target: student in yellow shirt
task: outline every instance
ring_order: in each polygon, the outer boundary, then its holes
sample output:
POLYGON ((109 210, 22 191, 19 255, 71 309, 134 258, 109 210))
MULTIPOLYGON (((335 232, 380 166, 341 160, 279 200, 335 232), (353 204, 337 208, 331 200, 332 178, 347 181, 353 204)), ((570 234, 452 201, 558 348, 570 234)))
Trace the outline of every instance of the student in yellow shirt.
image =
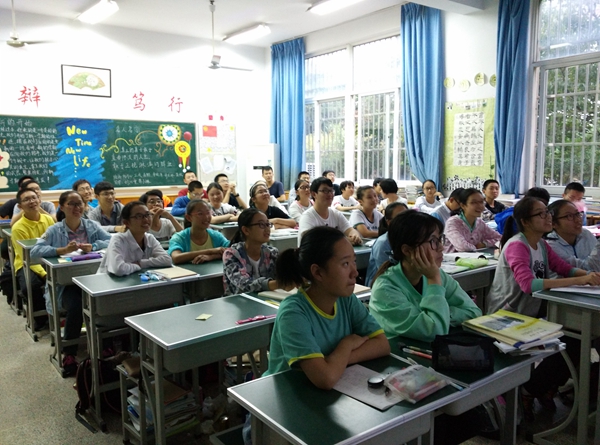
MULTIPOLYGON (((25 295, 27 291, 25 275, 23 268, 23 250, 18 241, 39 238, 46 232, 47 228, 54 224, 53 218, 49 215, 41 213, 39 209, 40 200, 35 191, 28 189, 21 189, 17 194, 17 204, 24 215, 13 225, 11 238, 15 255, 14 268, 21 289, 25 295)), ((33 311, 45 310, 44 289, 46 278, 46 273, 44 269, 40 264, 30 266, 31 271, 34 272, 31 276, 31 282, 33 305, 33 311)), ((48 321, 47 315, 43 316, 35 317, 33 329, 37 331, 41 330, 48 321)))

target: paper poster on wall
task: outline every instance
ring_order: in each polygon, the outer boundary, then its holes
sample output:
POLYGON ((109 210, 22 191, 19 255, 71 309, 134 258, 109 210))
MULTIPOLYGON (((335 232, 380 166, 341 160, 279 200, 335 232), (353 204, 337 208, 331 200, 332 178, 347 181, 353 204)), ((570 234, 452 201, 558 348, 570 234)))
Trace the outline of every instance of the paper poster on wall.
POLYGON ((480 189, 486 180, 495 177, 494 137, 493 133, 495 98, 446 103, 445 120, 445 137, 442 182, 442 191, 448 192, 460 187, 467 188, 472 187, 480 189))
POLYGON ((235 126, 226 122, 223 116, 215 117, 209 116, 207 121, 200 126, 201 134, 199 142, 200 181, 204 184, 210 183, 218 173, 226 173, 231 181, 237 181, 237 171, 235 130, 235 126))

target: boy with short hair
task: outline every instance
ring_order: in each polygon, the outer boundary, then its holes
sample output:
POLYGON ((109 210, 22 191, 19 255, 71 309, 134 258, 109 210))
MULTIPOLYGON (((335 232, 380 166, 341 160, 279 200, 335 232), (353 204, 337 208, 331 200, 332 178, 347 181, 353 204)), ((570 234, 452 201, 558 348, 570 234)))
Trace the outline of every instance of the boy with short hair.
MULTIPOLYGON (((196 181, 197 177, 194 171, 188 170, 183 173, 183 181, 186 186, 192 181, 196 181)), ((188 188, 187 187, 182 189, 178 192, 178 197, 185 196, 187 196, 188 192, 188 188)))
POLYGON ((353 197, 355 189, 353 181, 343 181, 340 185, 341 195, 335 196, 332 203, 332 207, 339 211, 349 211, 357 209, 361 207, 358 201, 353 197))
POLYGON ((481 216, 484 221, 491 221, 495 219, 495 215, 505 210, 507 206, 495 200, 499 194, 499 183, 494 179, 489 179, 484 182, 482 191, 484 195, 485 201, 485 209, 481 216))
MULTIPOLYGON (((36 180, 31 179, 23 182, 20 188, 23 189, 33 190, 37 194, 39 202, 39 212, 44 214, 48 214, 56 223, 56 211, 55 207, 53 203, 49 201, 42 201, 42 195, 41 188, 39 184, 36 180)), ((21 209, 17 206, 15 206, 13 216, 11 220, 11 227, 22 217, 22 213, 21 209)))
POLYGON ((323 171, 322 176, 329 179, 333 185, 334 192, 334 196, 338 196, 341 195, 341 190, 339 185, 335 183, 336 175, 335 171, 331 170, 327 170, 323 171))
MULTIPOLYGON (((88 213, 90 208, 94 208, 98 206, 98 200, 94 198, 94 191, 89 181, 85 179, 79 179, 73 183, 72 188, 75 191, 80 194, 86 206, 85 208, 88 213)), ((86 214, 84 211, 84 215, 86 214)))
POLYGON ((286 198, 284 188, 282 183, 278 181, 274 180, 274 174, 272 166, 266 166, 262 168, 262 175, 267 185, 270 195, 276 198, 280 202, 285 202, 286 198))
MULTIPOLYGON (((14 254, 14 264, 15 272, 21 289, 26 295, 27 289, 27 285, 25 273, 23 269, 23 248, 17 241, 41 238, 48 228, 54 224, 54 221, 50 215, 40 212, 40 201, 36 191, 25 188, 21 188, 17 194, 17 204, 22 212, 22 217, 12 226, 11 238, 14 254)), ((34 313, 45 309, 44 290, 46 278, 46 271, 41 265, 38 264, 29 266, 33 274, 30 274, 31 282, 33 309, 34 313)), ((40 331, 46 323, 48 319, 47 315, 35 317, 33 331, 40 331)))
POLYGON ((220 185, 224 193, 224 197, 222 202, 230 205, 240 209, 247 209, 248 207, 244 200, 240 196, 240 195, 236 190, 236 185, 234 182, 230 182, 227 175, 223 173, 215 175, 214 181, 220 185))
POLYGON ((109 181, 100 181, 94 188, 94 192, 99 203, 97 207, 91 210, 88 215, 88 219, 98 222, 108 233, 125 232, 125 227, 122 223, 121 212, 124 206, 116 199, 114 187, 109 181))
POLYGON ((567 200, 571 202, 576 206, 579 211, 583 212, 583 225, 587 225, 587 220, 586 216, 587 209, 584 198, 585 190, 584 186, 581 184, 576 182, 572 182, 567 184, 564 190, 562 197, 567 200))
POLYGON ((445 225, 446 221, 457 212, 460 208, 460 204, 458 200, 459 194, 465 189, 461 188, 458 188, 452 191, 448 199, 438 208, 430 215, 441 221, 445 225))
POLYGON ((169 212, 164 210, 163 194, 159 189, 154 189, 147 192, 140 197, 140 201, 144 203, 147 207, 152 216, 151 226, 149 232, 151 234, 160 242, 169 240, 174 234, 183 230, 183 228, 179 223, 169 212))
POLYGON ((192 200, 197 199, 203 199, 204 194, 205 194, 203 186, 200 181, 195 180, 188 183, 188 192, 186 196, 181 196, 176 199, 171 210, 171 214, 174 216, 184 216, 187 204, 192 200))

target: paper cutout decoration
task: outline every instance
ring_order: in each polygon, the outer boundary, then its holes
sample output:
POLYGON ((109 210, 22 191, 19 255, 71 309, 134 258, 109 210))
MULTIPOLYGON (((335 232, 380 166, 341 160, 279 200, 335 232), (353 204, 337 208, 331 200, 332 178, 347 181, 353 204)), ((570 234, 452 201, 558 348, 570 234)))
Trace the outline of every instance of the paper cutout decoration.
POLYGON ((444 87, 450 89, 448 88, 453 88, 455 84, 455 82, 454 78, 448 77, 444 79, 444 87))
POLYGON ((474 83, 479 86, 483 86, 486 82, 486 77, 484 73, 480 72, 481 73, 477 73, 474 78, 474 83))

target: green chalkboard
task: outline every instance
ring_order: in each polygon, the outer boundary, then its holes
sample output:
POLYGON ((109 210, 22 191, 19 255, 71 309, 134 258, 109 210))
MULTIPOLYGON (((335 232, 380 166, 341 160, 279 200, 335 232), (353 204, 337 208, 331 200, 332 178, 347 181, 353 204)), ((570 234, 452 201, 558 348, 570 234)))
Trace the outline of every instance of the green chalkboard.
POLYGON ((77 179, 86 179, 93 185, 103 180, 113 183, 115 187, 150 187, 181 184, 183 171, 196 169, 196 143, 195 124, 164 121, 133 121, 117 120, 17 116, 0 116, 0 191, 17 191, 17 179, 24 175, 33 175, 44 189, 69 189, 77 179))

